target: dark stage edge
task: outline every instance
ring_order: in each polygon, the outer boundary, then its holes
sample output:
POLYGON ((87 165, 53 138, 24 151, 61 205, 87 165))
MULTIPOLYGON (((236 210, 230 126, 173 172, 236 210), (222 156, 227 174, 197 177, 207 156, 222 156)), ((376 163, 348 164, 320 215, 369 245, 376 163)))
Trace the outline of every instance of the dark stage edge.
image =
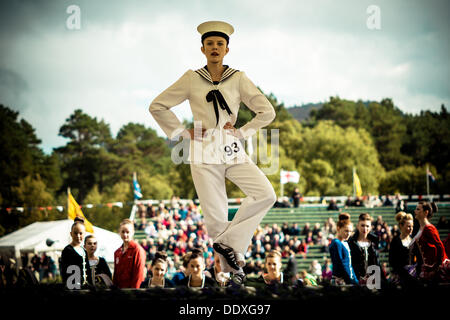
POLYGON ((163 319, 280 319, 279 317, 300 314, 306 310, 315 311, 322 315, 336 315, 349 308, 354 310, 365 305, 369 310, 374 307, 386 310, 385 308, 401 309, 405 312, 412 311, 419 306, 444 306, 446 310, 450 303, 450 285, 423 285, 406 288, 390 286, 378 290, 355 286, 343 287, 330 286, 315 288, 306 287, 300 288, 283 287, 261 288, 219 288, 189 289, 185 287, 170 289, 112 289, 66 290, 61 284, 45 285, 41 284, 36 286, 0 288, 1 311, 6 312, 10 307, 18 314, 56 310, 76 316, 79 311, 83 309, 83 319, 86 314, 84 311, 100 315, 104 312, 122 313, 132 317, 139 317, 156 313, 163 315, 163 319), (14 307, 19 302, 20 308, 14 307))

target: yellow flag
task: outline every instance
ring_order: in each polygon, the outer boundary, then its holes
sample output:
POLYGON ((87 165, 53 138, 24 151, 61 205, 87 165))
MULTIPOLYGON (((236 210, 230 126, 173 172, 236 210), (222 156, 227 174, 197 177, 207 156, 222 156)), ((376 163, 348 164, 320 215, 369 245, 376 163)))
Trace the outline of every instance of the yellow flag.
POLYGON ((69 191, 68 194, 68 217, 69 219, 74 220, 77 216, 83 218, 84 220, 84 224, 86 228, 86 231, 90 233, 94 233, 93 226, 85 217, 80 207, 73 197, 69 191))
POLYGON ((362 196, 362 189, 360 181, 355 169, 353 176, 354 174, 354 180, 353 178, 355 187, 356 195, 357 196, 362 196))

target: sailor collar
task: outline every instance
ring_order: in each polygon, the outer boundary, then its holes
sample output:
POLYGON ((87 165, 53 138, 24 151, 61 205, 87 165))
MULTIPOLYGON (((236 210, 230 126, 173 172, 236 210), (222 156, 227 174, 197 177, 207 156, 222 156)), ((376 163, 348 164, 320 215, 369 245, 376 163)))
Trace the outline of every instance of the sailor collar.
MULTIPOLYGON (((206 65, 204 67, 194 71, 197 73, 203 78, 209 82, 213 84, 215 84, 211 77, 206 65)), ((235 73, 240 71, 229 67, 228 65, 224 65, 225 69, 225 70, 223 73, 219 82, 223 82, 224 81, 230 77, 235 73)))
POLYGON ((206 102, 212 102, 213 104, 216 120, 216 126, 218 125, 219 119, 219 105, 221 109, 226 111, 228 115, 231 115, 232 113, 225 99, 221 93, 218 89, 218 84, 219 84, 229 78, 235 73, 239 71, 238 70, 230 68, 225 64, 225 69, 221 77, 219 83, 213 81, 207 68, 207 66, 204 67, 195 71, 197 73, 203 78, 212 84, 215 89, 208 92, 206 96, 206 102))

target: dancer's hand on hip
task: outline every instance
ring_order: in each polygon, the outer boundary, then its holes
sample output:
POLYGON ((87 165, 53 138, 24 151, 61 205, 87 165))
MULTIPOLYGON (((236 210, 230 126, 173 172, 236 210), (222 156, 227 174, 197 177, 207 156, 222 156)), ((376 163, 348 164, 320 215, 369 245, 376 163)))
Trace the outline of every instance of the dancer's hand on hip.
POLYGON ((243 136, 240 130, 235 128, 230 122, 228 122, 224 125, 223 129, 225 129, 227 134, 233 135, 234 136, 238 138, 238 139, 242 139, 243 137, 243 136))
POLYGON ((205 128, 201 128, 201 136, 199 130, 191 129, 186 129, 185 137, 191 139, 201 141, 202 139, 205 135, 206 130, 205 128))

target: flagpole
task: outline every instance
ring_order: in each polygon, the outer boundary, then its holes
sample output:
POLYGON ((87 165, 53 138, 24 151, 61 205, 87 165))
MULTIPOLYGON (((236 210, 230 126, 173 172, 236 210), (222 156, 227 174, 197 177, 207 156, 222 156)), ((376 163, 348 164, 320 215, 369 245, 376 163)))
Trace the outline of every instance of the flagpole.
POLYGON ((352 173, 353 189, 353 197, 356 197, 356 187, 354 177, 355 179, 355 167, 353 167, 352 173))
POLYGON ((67 214, 69 214, 70 201, 69 197, 70 193, 70 187, 67 187, 67 214))
POLYGON ((137 176, 136 172, 133 172, 133 194, 134 204, 136 204, 136 199, 137 201, 135 194, 135 190, 134 181, 137 181, 137 176))
POLYGON ((430 201, 429 185, 429 177, 428 172, 429 174, 429 167, 427 163, 426 170, 426 179, 427 193, 427 197, 428 199, 426 200, 430 201))

